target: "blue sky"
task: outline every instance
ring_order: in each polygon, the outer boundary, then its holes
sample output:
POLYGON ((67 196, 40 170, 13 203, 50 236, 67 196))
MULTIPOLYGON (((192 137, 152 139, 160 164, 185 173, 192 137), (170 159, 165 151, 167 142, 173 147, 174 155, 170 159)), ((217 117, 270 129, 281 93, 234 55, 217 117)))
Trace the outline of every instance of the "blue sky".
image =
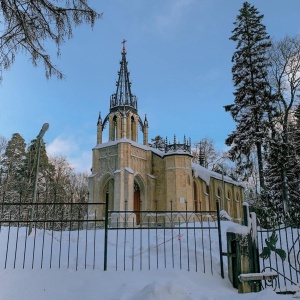
MULTIPOLYGON (((0 134, 9 140, 14 132, 20 133, 27 142, 36 137, 43 123, 47 122, 51 125, 44 137, 49 155, 65 155, 77 171, 90 170, 92 149, 96 143, 96 126, 99 110, 104 118, 108 112, 110 96, 115 90, 123 39, 127 40, 127 57, 133 93, 138 97, 139 114, 143 118, 146 113, 149 123, 149 139, 159 135, 172 139, 175 133, 180 142, 185 134, 195 142, 204 137, 209 137, 213 139, 218 150, 225 149, 224 140, 235 127, 230 115, 224 112, 223 106, 233 102, 233 88, 231 74, 231 58, 235 48, 235 43, 229 40, 238 11, 242 6, 243 0, 93 0, 88 3, 99 12, 103 12, 103 18, 97 21, 94 30, 85 25, 75 28, 73 39, 66 42, 61 49, 61 57, 55 58, 55 50, 50 43, 48 48, 56 64, 67 78, 63 80, 45 78, 43 66, 33 67, 28 56, 22 53, 17 58, 11 69, 3 74, 4 79, 0 86, 0 134)), ((255 0, 250 2, 265 16, 263 20, 271 37, 278 40, 286 35, 297 35, 300 31, 299 13, 300 9, 300 0, 255 0)), ((104 131, 104 142, 107 141, 107 131, 104 131)))

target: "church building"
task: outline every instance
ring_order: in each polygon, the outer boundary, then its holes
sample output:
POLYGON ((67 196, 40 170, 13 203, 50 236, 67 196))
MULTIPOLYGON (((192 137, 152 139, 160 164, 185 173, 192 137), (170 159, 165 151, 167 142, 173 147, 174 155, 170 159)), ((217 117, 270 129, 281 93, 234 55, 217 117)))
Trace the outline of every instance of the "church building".
MULTIPOLYGON (((209 170, 199 164, 192 163, 191 142, 184 139, 183 143, 178 143, 174 137, 173 143, 167 142, 162 150, 152 147, 148 143, 148 123, 146 115, 142 120, 138 113, 138 103, 137 98, 132 92, 132 87, 129 78, 128 63, 126 57, 125 41, 124 40, 115 93, 111 95, 109 103, 109 112, 104 119, 99 115, 97 126, 97 143, 93 150, 92 173, 89 178, 90 202, 104 202, 108 199, 109 209, 117 211, 134 211, 138 215, 139 211, 149 210, 198 211, 216 210, 216 200, 219 199, 220 209, 226 211, 233 219, 240 219, 242 210, 243 192, 243 186, 231 178, 209 170), (103 132, 106 128, 108 132, 108 141, 102 141, 103 132), (142 133, 143 141, 138 141, 139 129, 142 133)), ((136 222, 140 224, 137 217, 136 222)))

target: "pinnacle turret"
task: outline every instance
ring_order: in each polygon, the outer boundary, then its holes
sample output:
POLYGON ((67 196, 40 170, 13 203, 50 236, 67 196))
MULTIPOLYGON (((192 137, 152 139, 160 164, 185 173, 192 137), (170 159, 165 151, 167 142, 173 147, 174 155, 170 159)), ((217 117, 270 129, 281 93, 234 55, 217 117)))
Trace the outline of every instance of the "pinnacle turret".
POLYGON ((101 111, 100 113, 99 111, 98 122, 97 120, 97 125, 102 125, 101 111))
POLYGON ((148 123, 147 116, 145 113, 144 126, 148 127, 148 123))

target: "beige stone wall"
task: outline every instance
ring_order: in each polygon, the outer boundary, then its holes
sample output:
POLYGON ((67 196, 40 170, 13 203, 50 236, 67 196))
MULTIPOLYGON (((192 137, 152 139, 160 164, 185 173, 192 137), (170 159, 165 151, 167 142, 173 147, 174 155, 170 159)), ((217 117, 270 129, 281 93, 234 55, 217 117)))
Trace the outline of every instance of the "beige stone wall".
POLYGON ((133 194, 134 196, 134 182, 136 181, 140 188, 141 204, 141 210, 170 210, 172 201, 172 210, 185 210, 187 204, 187 209, 192 211, 196 210, 216 210, 216 199, 218 198, 220 202, 220 209, 226 210, 229 214, 235 218, 240 218, 242 214, 243 189, 239 186, 224 182, 224 187, 222 181, 211 177, 209 188, 201 178, 193 178, 191 163, 191 157, 188 155, 168 155, 163 158, 149 150, 142 149, 133 145, 129 142, 122 142, 115 145, 93 150, 93 170, 94 176, 90 178, 90 192, 92 195, 91 199, 95 202, 104 202, 107 189, 109 192, 110 209, 119 210, 127 209, 134 210, 133 194), (224 189, 224 201, 222 194, 224 189))
MULTIPOLYGON (((224 181, 224 183, 220 180, 213 178, 210 179, 210 184, 208 188, 206 184, 202 179, 198 178, 193 178, 193 180, 196 184, 197 188, 197 197, 198 203, 201 202, 198 206, 198 210, 204 210, 202 211, 216 210, 216 201, 218 198, 220 205, 220 210, 225 210, 229 215, 235 219, 239 219, 242 216, 243 188, 224 181), (236 196, 238 193, 239 197, 239 201, 236 201, 236 196), (222 191, 224 186, 224 201, 222 191)), ((194 193, 192 198, 195 199, 194 193)), ((193 192, 195 192, 193 188, 193 192)))
POLYGON ((166 198, 173 201, 173 210, 187 210, 193 210, 194 206, 193 199, 193 180, 191 164, 191 157, 188 155, 169 155, 164 158, 165 162, 165 171, 166 193, 166 198))
MULTIPOLYGON (((154 175, 155 179, 155 186, 154 201, 157 201, 157 206, 158 210, 170 210, 170 200, 172 199, 167 199, 166 191, 165 170, 165 160, 163 159, 159 156, 153 153, 151 161, 152 161, 152 174, 154 175)), ((153 209, 154 209, 155 205, 152 205, 153 209)))

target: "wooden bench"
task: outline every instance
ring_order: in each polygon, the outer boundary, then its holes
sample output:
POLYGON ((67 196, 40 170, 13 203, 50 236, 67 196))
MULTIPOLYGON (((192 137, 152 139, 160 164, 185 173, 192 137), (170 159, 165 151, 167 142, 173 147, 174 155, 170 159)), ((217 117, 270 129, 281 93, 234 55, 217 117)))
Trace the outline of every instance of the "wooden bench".
POLYGON ((263 280, 268 283, 272 282, 272 281, 278 277, 278 276, 277 272, 266 272, 262 273, 256 273, 240 274, 238 277, 240 282, 239 287, 239 292, 242 293, 252 292, 256 292, 260 291, 261 287, 261 281, 263 280))

